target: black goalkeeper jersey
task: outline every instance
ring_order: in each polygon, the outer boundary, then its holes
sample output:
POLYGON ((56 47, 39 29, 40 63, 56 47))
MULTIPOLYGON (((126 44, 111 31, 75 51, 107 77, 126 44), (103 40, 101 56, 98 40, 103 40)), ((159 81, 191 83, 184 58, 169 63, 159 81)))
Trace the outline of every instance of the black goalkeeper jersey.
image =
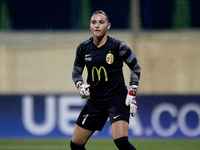
POLYGON ((134 55, 129 47, 123 42, 109 36, 105 44, 99 48, 93 43, 93 37, 84 42, 79 45, 77 49, 76 54, 72 76, 73 80, 76 85, 78 81, 83 81, 82 77, 82 73, 85 65, 87 69, 87 82, 90 86, 90 101, 101 102, 113 101, 117 96, 122 93, 127 93, 127 88, 125 84, 123 74, 122 67, 124 62, 128 65, 131 70, 131 74, 130 83, 132 85, 138 85, 139 81, 140 73, 140 67, 134 55))

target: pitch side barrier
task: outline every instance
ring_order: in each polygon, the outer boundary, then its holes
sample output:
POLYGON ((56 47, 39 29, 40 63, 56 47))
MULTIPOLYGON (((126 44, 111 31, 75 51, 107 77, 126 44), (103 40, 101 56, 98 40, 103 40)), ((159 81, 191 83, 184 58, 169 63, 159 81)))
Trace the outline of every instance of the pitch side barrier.
MULTIPOLYGON (((85 100, 76 95, 55 95, 0 95, 0 138, 71 138, 76 119, 81 109, 85 103, 85 100)), ((130 117, 130 127, 129 134, 131 138, 160 138, 158 139, 167 138, 200 138, 200 95, 137 95, 138 113, 134 118, 130 117)), ((95 138, 104 138, 111 137, 111 132, 109 122, 108 120, 101 132, 97 132, 92 136, 95 138)))

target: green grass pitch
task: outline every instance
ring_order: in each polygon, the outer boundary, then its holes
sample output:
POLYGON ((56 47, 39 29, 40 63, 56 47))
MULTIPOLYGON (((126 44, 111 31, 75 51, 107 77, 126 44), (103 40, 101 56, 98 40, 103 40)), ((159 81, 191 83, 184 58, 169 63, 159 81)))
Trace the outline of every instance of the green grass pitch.
MULTIPOLYGON (((70 141, 69 139, 0 139, 0 150, 70 150, 70 149, 69 145, 70 141)), ((130 141, 137 149, 138 150, 200 150, 200 140, 196 139, 197 140, 179 140, 175 139, 165 140, 158 140, 138 139, 131 139, 130 141)), ((89 150, 117 150, 116 146, 115 146, 113 141, 110 139, 90 139, 86 145, 86 149, 89 150)))

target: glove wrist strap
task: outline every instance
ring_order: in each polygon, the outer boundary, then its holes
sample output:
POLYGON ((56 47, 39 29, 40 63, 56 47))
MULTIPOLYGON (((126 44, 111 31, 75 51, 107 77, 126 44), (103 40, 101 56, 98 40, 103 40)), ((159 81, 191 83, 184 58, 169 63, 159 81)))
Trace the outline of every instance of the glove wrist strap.
POLYGON ((79 90, 80 86, 84 83, 83 81, 78 81, 76 84, 76 86, 79 90))
POLYGON ((130 85, 129 88, 129 90, 133 89, 133 90, 137 91, 138 86, 136 85, 130 85))
POLYGON ((136 96, 137 87, 139 86, 135 85, 130 85, 129 90, 129 95, 134 96, 136 96))

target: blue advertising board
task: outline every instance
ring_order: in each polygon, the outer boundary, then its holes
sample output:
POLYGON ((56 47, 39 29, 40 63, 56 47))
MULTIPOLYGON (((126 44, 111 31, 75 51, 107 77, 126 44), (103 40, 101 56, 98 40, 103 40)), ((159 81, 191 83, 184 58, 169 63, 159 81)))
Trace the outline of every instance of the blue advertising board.
MULTIPOLYGON (((0 95, 0 138, 71 138, 76 120, 86 101, 75 95, 0 95)), ((138 114, 134 117, 130 117, 129 134, 130 138, 200 138, 200 95, 174 95, 170 96, 166 95, 138 95, 137 97, 138 109, 138 114)), ((92 136, 95 138, 104 138, 111 137, 109 119, 101 132, 97 132, 92 136)))

